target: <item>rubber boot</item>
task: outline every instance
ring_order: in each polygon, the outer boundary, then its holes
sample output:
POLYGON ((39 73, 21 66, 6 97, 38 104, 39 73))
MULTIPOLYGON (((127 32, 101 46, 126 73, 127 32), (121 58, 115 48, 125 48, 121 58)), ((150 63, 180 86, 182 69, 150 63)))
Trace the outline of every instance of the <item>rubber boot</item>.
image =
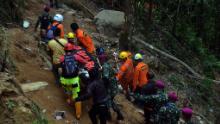
POLYGON ((79 120, 81 116, 82 107, 81 106, 82 103, 80 102, 76 102, 75 105, 76 118, 79 120))

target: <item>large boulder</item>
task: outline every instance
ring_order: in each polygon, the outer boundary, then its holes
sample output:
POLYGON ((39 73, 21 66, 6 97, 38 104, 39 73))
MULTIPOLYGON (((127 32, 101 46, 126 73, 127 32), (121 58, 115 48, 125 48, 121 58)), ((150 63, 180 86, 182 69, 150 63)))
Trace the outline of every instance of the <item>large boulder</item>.
POLYGON ((115 28, 120 28, 118 29, 122 28, 122 27, 125 22, 125 13, 120 11, 110 10, 103 10, 97 14, 94 19, 95 19, 95 21, 96 25, 101 26, 109 26, 115 28))

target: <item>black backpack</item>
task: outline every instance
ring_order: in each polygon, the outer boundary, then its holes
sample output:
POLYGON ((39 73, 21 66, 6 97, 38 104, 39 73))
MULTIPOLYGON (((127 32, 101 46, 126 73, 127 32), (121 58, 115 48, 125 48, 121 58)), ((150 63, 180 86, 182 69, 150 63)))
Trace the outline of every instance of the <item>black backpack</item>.
POLYGON ((64 55, 64 60, 61 64, 62 70, 62 76, 66 78, 72 78, 78 76, 78 73, 79 69, 76 61, 75 60, 74 56, 72 54, 70 55, 64 55))

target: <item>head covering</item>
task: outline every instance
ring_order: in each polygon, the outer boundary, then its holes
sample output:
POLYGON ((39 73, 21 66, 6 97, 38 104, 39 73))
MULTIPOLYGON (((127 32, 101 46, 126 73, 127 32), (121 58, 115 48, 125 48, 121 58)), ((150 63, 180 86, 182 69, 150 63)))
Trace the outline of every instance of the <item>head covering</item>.
POLYGON ((155 86, 159 89, 164 89, 165 87, 165 85, 163 81, 161 80, 157 80, 155 86))
POLYGON ((63 15, 59 14, 56 14, 53 18, 54 21, 62 22, 64 18, 63 19, 63 15))
POLYGON ((178 97, 176 93, 177 92, 172 91, 168 93, 168 96, 169 100, 173 101, 174 102, 178 101, 178 97))
POLYGON ((184 109, 183 107, 181 111, 182 111, 183 118, 189 120, 191 119, 193 112, 193 110, 192 109, 188 107, 184 107, 184 109))
POLYGON ((143 60, 143 58, 142 54, 138 53, 136 55, 135 53, 134 59, 135 61, 142 60, 143 60))

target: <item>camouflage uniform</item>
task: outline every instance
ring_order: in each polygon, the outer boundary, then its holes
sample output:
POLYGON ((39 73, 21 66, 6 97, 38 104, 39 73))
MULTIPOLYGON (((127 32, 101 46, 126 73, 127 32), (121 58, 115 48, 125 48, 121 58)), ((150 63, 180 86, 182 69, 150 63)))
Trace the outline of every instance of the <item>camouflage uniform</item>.
POLYGON ((134 94, 135 101, 136 100, 138 100, 142 102, 145 102, 144 112, 145 114, 145 118, 146 124, 156 123, 158 119, 158 114, 157 114, 159 110, 161 107, 162 106, 168 101, 168 99, 166 95, 163 91, 159 90, 158 90, 156 94, 150 95, 146 95, 134 94))
POLYGON ((157 94, 150 95, 146 95, 134 94, 134 98, 137 100, 146 102, 144 103, 146 104, 154 104, 154 110, 158 111, 160 108, 162 106, 166 103, 168 99, 166 95, 163 91, 158 91, 157 94))
POLYGON ((118 85, 117 81, 115 77, 116 72, 113 68, 111 64, 106 62, 107 63, 105 63, 101 66, 103 67, 102 78, 107 79, 109 83, 107 84, 107 88, 108 92, 111 97, 115 97, 119 91, 118 89, 118 85))
POLYGON ((168 103, 161 107, 158 113, 159 117, 159 124, 177 124, 179 120, 180 116, 180 111, 177 107, 175 103, 169 102, 168 103))
MULTIPOLYGON (((113 68, 113 67, 110 63, 106 62, 102 65, 103 68, 102 77, 106 83, 107 91, 111 98, 108 103, 109 108, 112 108, 117 114, 117 119, 119 120, 123 120, 124 118, 121 112, 120 111, 119 107, 117 105, 114 100, 114 98, 117 94, 119 92, 118 85, 117 81, 115 77, 116 72, 113 68)), ((109 118, 111 118, 111 115, 109 115, 109 118)))

